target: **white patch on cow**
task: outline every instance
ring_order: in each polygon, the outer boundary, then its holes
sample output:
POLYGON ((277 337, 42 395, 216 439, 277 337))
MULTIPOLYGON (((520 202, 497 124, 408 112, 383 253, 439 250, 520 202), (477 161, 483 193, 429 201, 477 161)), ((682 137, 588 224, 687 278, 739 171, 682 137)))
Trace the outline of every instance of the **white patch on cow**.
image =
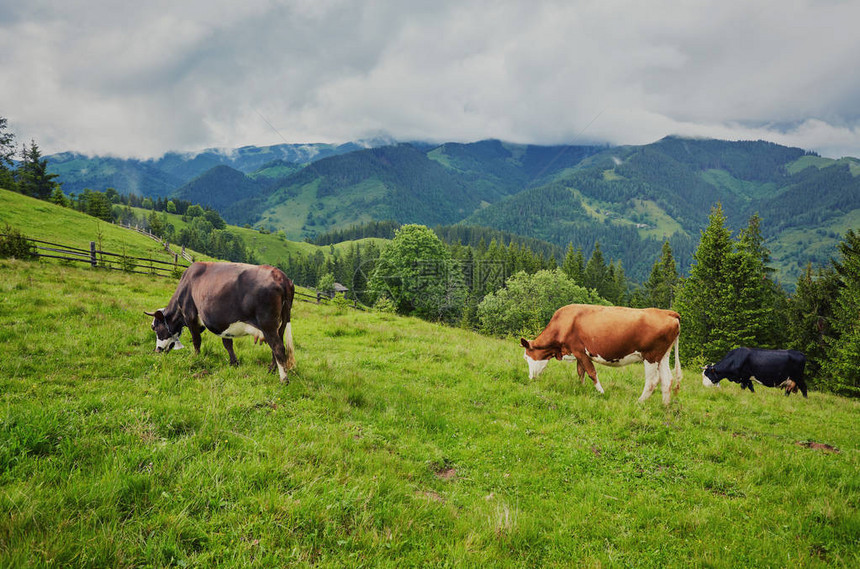
POLYGON ((643 362, 645 360, 640 352, 636 351, 617 360, 607 360, 598 354, 591 354, 586 349, 586 355, 593 361, 602 365, 612 367, 622 367, 630 364, 643 362))
POLYGON ((529 379, 534 379, 539 376, 549 363, 549 360, 535 360, 528 356, 527 353, 524 353, 524 357, 527 362, 529 366, 529 379))
POLYGON ((754 381, 760 385, 765 385, 754 376, 750 376, 749 380, 754 381))
POLYGON ((595 383, 595 387, 599 393, 604 394, 605 392, 599 380, 598 379, 595 383))
POLYGON ((707 377, 703 369, 702 376, 702 383, 704 387, 713 387, 719 385, 714 383, 707 377))
POLYGON ((182 344, 179 339, 179 334, 175 334, 163 340, 156 338, 156 352, 169 351, 173 349, 181 349, 185 347, 182 344))
POLYGON ((228 338, 238 337, 248 335, 259 337, 263 337, 263 333, 257 328, 244 322, 235 322, 218 335, 221 337, 228 338))
POLYGON ((279 371, 279 377, 281 382, 287 382, 287 371, 284 366, 282 366, 280 362, 277 362, 277 366, 279 371))

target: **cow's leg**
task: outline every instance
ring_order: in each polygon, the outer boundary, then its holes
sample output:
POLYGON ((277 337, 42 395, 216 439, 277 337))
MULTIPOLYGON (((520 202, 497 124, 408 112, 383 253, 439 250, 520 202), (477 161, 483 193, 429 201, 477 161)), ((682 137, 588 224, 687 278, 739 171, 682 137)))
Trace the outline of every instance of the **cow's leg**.
POLYGON ((672 387, 672 374, 669 362, 669 352, 659 361, 658 371, 662 395, 662 401, 664 405, 668 405, 670 403, 672 387))
POLYGON ((649 398, 660 382, 659 362, 653 362, 644 361, 645 375, 645 382, 642 394, 639 399, 640 403, 649 398))
POLYGON ((601 394, 605 393, 601 385, 597 376, 597 373, 592 361, 588 357, 577 355, 577 365, 578 373, 580 369, 584 369, 585 371, 593 381, 594 386, 601 394))
POLYGON ((201 344, 201 331, 199 327, 195 325, 189 325, 189 330, 191 334, 192 339, 192 343, 196 354, 200 354, 201 344))
POLYGON ((224 346, 228 353, 230 360, 230 365, 234 366, 238 366, 238 361, 234 352, 233 347, 233 340, 229 338, 222 338, 222 342, 224 346))
POLYGON ((580 382, 581 385, 584 385, 585 370, 582 366, 578 359, 576 365, 576 369, 580 382))
POLYGON ((284 383, 289 383, 289 380, 287 376, 288 362, 287 356, 283 341, 281 339, 278 335, 267 331, 265 334, 265 339, 272 351, 274 361, 279 373, 280 381, 284 383))

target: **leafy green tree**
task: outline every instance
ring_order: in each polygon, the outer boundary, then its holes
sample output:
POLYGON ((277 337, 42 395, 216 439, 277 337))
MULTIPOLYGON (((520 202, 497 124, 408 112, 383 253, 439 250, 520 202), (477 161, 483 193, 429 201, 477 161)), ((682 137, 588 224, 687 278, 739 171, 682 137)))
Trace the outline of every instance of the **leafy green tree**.
POLYGON ((177 208, 175 202, 171 200, 169 200, 166 205, 166 210, 168 213, 175 214, 177 213, 177 208))
POLYGON ((824 369, 829 373, 836 390, 847 395, 860 396, 860 234, 852 229, 847 231, 843 241, 839 245, 840 259, 833 263, 840 280, 840 286, 833 307, 833 320, 834 338, 830 343, 831 354, 824 369))
POLYGON ((665 240, 662 247, 661 256, 655 263, 648 279, 644 285, 644 302, 649 306, 666 309, 670 308, 674 301, 676 287, 679 281, 679 277, 676 264, 669 241, 665 240))
POLYGON ((195 204, 188 207, 186 213, 187 216, 192 218, 197 217, 201 217, 204 215, 204 211, 202 207, 196 204, 195 204))
POLYGON ((25 147, 23 154, 23 160, 18 172, 19 180, 19 191, 30 196, 45 200, 50 198, 54 189, 58 185, 55 180, 59 175, 47 172, 47 159, 42 157, 41 151, 35 141, 31 140, 29 148, 25 147))
POLYGON ((226 222, 222 219, 220 215, 217 211, 211 209, 207 209, 203 214, 205 218, 212 224, 214 228, 219 229, 226 229, 226 222))
POLYGON ((505 287, 484 297, 478 307, 478 316, 481 331, 495 335, 517 335, 534 337, 544 328, 557 309, 570 303, 609 304, 593 291, 578 285, 560 268, 552 270, 541 270, 531 275, 522 270, 508 279, 505 287))
POLYGON ((449 250, 432 230, 422 225, 405 225, 397 230, 394 239, 383 249, 372 275, 369 284, 376 297, 387 296, 394 302, 398 313, 415 315, 423 318, 451 320, 457 317, 465 300, 466 291, 460 268, 452 263, 449 250))

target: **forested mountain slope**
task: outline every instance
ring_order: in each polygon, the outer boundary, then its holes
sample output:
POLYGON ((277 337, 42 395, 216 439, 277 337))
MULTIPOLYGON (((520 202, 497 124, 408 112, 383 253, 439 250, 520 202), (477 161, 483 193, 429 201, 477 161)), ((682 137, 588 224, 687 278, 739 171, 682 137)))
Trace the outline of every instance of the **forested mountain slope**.
POLYGON ((853 158, 834 160, 764 141, 730 141, 668 137, 651 144, 639 146, 528 146, 489 140, 472 143, 398 144, 366 148, 355 145, 286 145, 184 156, 169 153, 157 161, 133 162, 114 159, 68 160, 54 164, 66 191, 80 191, 84 179, 105 184, 122 179, 128 188, 141 188, 159 196, 172 195, 214 207, 230 222, 284 232, 290 239, 303 239, 370 221, 391 220, 402 223, 479 225, 544 240, 564 248, 569 242, 589 253, 598 241, 607 257, 621 261, 629 277, 642 281, 653 263, 664 239, 669 239, 684 273, 712 206, 720 201, 733 230, 743 227, 754 212, 762 216, 762 229, 784 284, 793 282, 806 262, 827 263, 841 234, 860 223, 860 161, 853 158), (193 182, 176 183, 178 178, 196 172, 193 182))

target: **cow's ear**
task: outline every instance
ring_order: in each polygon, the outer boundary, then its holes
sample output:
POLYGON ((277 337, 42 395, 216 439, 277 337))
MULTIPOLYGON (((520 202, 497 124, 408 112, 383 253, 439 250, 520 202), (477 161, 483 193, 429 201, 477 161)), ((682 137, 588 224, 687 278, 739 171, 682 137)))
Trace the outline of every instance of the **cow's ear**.
POLYGON ((529 349, 530 349, 530 345, 529 341, 524 338, 521 338, 520 341, 521 344, 524 348, 529 349))

